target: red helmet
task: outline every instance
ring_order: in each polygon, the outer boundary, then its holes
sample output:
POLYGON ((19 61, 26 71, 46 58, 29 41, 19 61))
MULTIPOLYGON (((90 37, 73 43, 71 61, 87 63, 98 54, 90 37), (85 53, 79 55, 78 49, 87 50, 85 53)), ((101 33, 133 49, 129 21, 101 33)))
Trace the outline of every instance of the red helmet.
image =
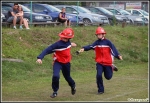
POLYGON ((98 27, 96 30, 96 34, 95 32, 96 36, 98 34, 106 34, 105 30, 101 27, 98 27))
POLYGON ((63 30, 59 35, 61 38, 73 38, 74 36, 74 32, 72 28, 67 28, 63 30))

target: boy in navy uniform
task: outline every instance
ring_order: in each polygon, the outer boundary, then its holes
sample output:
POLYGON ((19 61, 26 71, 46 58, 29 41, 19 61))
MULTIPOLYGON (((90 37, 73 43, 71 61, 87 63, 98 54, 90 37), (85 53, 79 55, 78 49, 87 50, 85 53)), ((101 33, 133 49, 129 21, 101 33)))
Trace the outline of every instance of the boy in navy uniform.
POLYGON ((59 86, 59 80, 60 76, 59 73, 61 69, 62 71, 62 73, 65 79, 68 83, 71 88, 71 92, 73 96, 74 95, 76 91, 75 84, 75 82, 70 75, 70 67, 71 67, 70 63, 71 59, 71 55, 70 50, 71 50, 71 46, 76 46, 76 44, 75 43, 71 43, 70 40, 70 39, 74 37, 74 32, 72 28, 67 28, 65 29, 59 34, 60 40, 51 45, 44 50, 43 51, 37 58, 37 63, 42 64, 42 59, 43 59, 45 55, 53 53, 53 61, 54 59, 53 69, 52 86, 53 92, 51 96, 49 97, 53 98, 56 97, 58 92, 59 86))
POLYGON ((98 39, 99 40, 96 40, 93 44, 82 47, 79 51, 80 52, 87 51, 93 49, 94 49, 95 53, 96 69, 97 70, 96 79, 98 90, 98 94, 103 94, 104 92, 104 88, 102 74, 104 71, 104 75, 107 80, 110 80, 112 78, 113 74, 114 67, 116 69, 113 65, 113 57, 115 57, 121 60, 122 60, 122 56, 120 55, 115 47, 110 40, 106 39, 105 37, 106 33, 104 29, 102 27, 98 27, 96 30, 95 36, 96 35, 98 39))

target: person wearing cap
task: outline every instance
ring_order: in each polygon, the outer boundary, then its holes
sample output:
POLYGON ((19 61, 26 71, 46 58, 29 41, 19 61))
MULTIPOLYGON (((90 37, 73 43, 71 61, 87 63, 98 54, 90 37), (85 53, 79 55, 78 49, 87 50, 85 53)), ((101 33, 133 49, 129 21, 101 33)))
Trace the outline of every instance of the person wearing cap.
POLYGON ((64 23, 65 27, 68 27, 66 26, 70 27, 71 23, 71 21, 66 17, 66 13, 64 12, 66 12, 66 8, 64 7, 63 7, 61 12, 59 13, 58 18, 58 22, 64 23))
POLYGON ((60 40, 49 46, 44 50, 42 52, 38 57, 37 55, 37 60, 36 62, 40 64, 42 64, 42 60, 46 54, 47 55, 53 53, 53 70, 52 83, 52 87, 53 91, 52 95, 49 96, 52 98, 53 98, 57 96, 59 87, 60 70, 62 70, 62 73, 65 79, 68 83, 68 84, 71 88, 71 94, 74 95, 76 91, 75 81, 72 78, 70 74, 71 68, 70 70, 71 66, 70 64, 71 58, 71 48, 72 46, 76 46, 76 44, 75 43, 71 43, 70 40, 70 39, 74 37, 74 32, 72 28, 68 28, 64 29, 61 33, 59 33, 60 40))
POLYGON ((103 81, 102 74, 104 71, 104 75, 107 80, 110 80, 112 78, 114 69, 113 69, 112 65, 113 61, 113 57, 118 58, 116 59, 122 60, 122 56, 121 56, 116 48, 113 43, 109 40, 105 38, 106 33, 104 29, 102 27, 98 27, 96 30, 95 36, 96 35, 98 39, 99 40, 97 40, 92 44, 85 46, 84 46, 78 51, 81 52, 91 50, 93 49, 95 52, 96 69, 97 70, 96 79, 97 86, 98 90, 98 94, 103 94, 104 92, 104 86, 103 81))

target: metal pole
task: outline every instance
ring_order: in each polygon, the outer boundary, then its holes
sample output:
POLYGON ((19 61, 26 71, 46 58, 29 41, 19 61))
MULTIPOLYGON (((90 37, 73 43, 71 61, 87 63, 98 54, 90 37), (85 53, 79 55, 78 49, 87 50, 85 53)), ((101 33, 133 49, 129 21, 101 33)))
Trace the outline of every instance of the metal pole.
POLYGON ((114 13, 112 14, 115 14, 115 0, 114 3, 114 12, 113 10, 114 13))
POLYGON ((32 23, 32 2, 31 0, 30 7, 30 11, 31 9, 30 14, 30 23, 32 23))
POLYGON ((116 23, 116 22, 115 18, 116 20, 115 15, 115 0, 114 2, 114 6, 113 17, 113 25, 117 24, 116 23))
MULTIPOLYGON (((145 11, 145 5, 144 3, 143 8, 145 11)), ((144 19, 143 20, 143 27, 144 25, 144 19)), ((144 18, 144 14, 143 17, 144 18)))
POLYGON ((79 0, 77 3, 77 27, 78 25, 78 12, 79 0))

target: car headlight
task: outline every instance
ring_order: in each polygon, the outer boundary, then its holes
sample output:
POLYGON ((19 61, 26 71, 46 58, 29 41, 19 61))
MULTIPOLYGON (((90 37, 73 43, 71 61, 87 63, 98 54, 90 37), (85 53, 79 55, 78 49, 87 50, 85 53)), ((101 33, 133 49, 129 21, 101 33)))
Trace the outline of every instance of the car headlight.
POLYGON ((44 17, 42 16, 35 16, 35 19, 44 19, 44 17))
POLYGON ((139 21, 144 21, 140 18, 137 18, 134 20, 139 21))
POLYGON ((99 19, 99 17, 97 16, 93 16, 94 19, 99 19))

